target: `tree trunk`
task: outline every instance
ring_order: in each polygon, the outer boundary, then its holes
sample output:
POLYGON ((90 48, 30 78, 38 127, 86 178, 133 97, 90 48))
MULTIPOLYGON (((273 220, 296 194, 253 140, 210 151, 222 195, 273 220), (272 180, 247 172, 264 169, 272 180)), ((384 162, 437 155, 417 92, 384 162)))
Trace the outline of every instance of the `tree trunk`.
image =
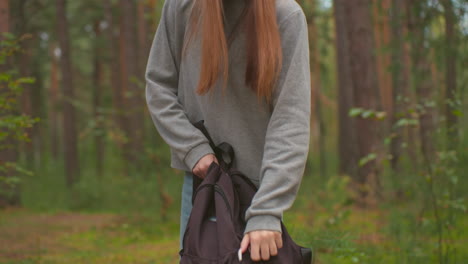
MULTIPOLYGON (((28 77, 33 75, 34 67, 35 67, 32 54, 32 49, 38 45, 36 36, 34 39, 26 39, 20 43, 21 49, 24 51, 19 53, 15 56, 15 63, 18 67, 20 76, 28 77)), ((28 25, 29 21, 26 19, 25 8, 26 0, 16 0, 11 3, 11 13, 13 17, 10 20, 12 31, 15 36, 25 36, 30 30, 28 25)), ((39 117, 41 108, 33 108, 33 90, 36 94, 36 89, 41 89, 37 82, 33 84, 23 84, 23 91, 21 95, 21 112, 32 117, 39 117)), ((37 145, 37 135, 39 131, 38 127, 34 125, 34 127, 26 129, 26 134, 31 141, 20 143, 20 151, 26 158, 29 164, 34 164, 34 159, 37 149, 38 148, 33 147, 37 145)))
MULTIPOLYGON (((403 78, 406 80, 407 84, 406 94, 407 102, 405 102, 405 106, 408 111, 409 118, 413 119, 417 119, 414 109, 416 109, 417 101, 417 97, 415 92, 412 88, 411 75, 412 77, 412 69, 414 68, 411 56, 411 41, 406 40, 404 44, 403 55, 404 59, 403 63, 404 65, 402 70, 404 75, 403 78)), ((411 167, 413 173, 419 173, 420 169, 420 161, 419 157, 420 143, 418 134, 419 132, 419 126, 407 126, 405 130, 406 136, 407 149, 406 150, 409 156, 411 167)), ((404 36, 410 36, 409 30, 407 22, 408 12, 408 6, 404 0, 403 5, 404 10, 402 10, 403 16, 401 23, 403 24, 402 28, 404 36)))
MULTIPOLYGON (((351 58, 350 63, 351 77, 354 89, 354 106, 367 110, 376 111, 380 110, 380 102, 375 58, 374 53, 375 50, 370 6, 370 1, 366 0, 342 0, 345 10, 345 14, 346 28, 348 40, 348 51, 351 58)), ((354 182, 360 195, 358 204, 365 205, 374 205, 380 198, 379 166, 378 161, 380 153, 379 121, 372 118, 357 117, 356 121, 357 125, 357 139, 360 159, 368 158, 367 162, 358 168, 358 172, 357 177, 354 182), (371 158, 371 155, 375 155, 376 158, 371 158)))
POLYGON ((447 126, 447 139, 449 147, 452 149, 456 147, 458 142, 458 117, 455 111, 461 111, 461 109, 457 109, 457 67, 456 67, 458 39, 455 31, 456 17, 452 0, 441 0, 444 7, 445 27, 445 46, 446 52, 445 56, 446 64, 446 72, 445 76, 446 80, 446 107, 445 111, 447 126))
MULTIPOLYGON (((321 94, 320 63, 320 54, 318 45, 318 41, 310 41, 311 63, 311 86, 313 98, 311 98, 313 103, 312 105, 313 107, 312 111, 314 112, 317 119, 315 124, 318 128, 318 138, 317 142, 320 159, 319 167, 320 175, 325 179, 327 175, 326 170, 327 165, 325 151, 325 126, 323 121, 321 101, 319 95, 321 94)), ((311 37, 316 39, 318 35, 317 30, 317 26, 315 22, 316 16, 316 0, 309 0, 310 8, 311 6, 310 15, 308 20, 309 26, 309 34, 311 37)))
MULTIPOLYGON (((120 64, 118 48, 119 39, 118 35, 114 33, 116 27, 116 23, 113 16, 112 11, 112 5, 111 0, 105 0, 104 5, 105 18, 109 26, 106 34, 107 38, 107 44, 109 51, 111 61, 109 62, 111 66, 110 73, 110 85, 112 88, 112 95, 113 107, 115 110, 114 121, 115 125, 121 132, 125 131, 125 119, 122 112, 124 108, 123 99, 122 86, 119 73, 120 69, 120 64)), ((123 142, 118 141, 119 145, 122 147, 123 142)))
MULTIPOLYGON (((18 146, 13 138, 6 138, 1 142, 0 149, 0 166, 6 171, 0 170, 0 176, 6 178, 14 176, 14 171, 5 167, 6 163, 12 162, 13 163, 17 161, 18 157, 18 146)), ((0 180, 0 208, 9 205, 18 204, 19 200, 18 193, 15 187, 7 183, 3 180, 0 180), (14 193, 10 196, 9 193, 14 193)), ((8 0, 0 0, 0 34, 10 32, 10 6, 8 0)), ((9 69, 11 62, 7 60, 6 64, 0 65, 0 72, 4 73, 5 71, 9 69)), ((0 109, 2 113, 9 114, 11 110, 4 109, 0 109)), ((4 92, 8 93, 8 90, 1 88, 0 92, 4 92)), ((3 40, 3 35, 0 35, 0 41, 3 40)))
MULTIPOLYGON (((154 32, 149 32, 148 20, 145 15, 150 12, 148 2, 143 1, 139 1, 137 4, 138 30, 137 29, 138 35, 138 76, 137 76, 141 83, 145 83, 145 75, 146 67, 149 55, 151 40, 148 36, 154 32)), ((141 127, 141 133, 140 137, 142 142, 144 141, 146 129, 144 119, 141 119, 141 124, 139 124, 141 127)), ((147 109, 146 107, 141 110, 142 117, 147 115, 147 109)), ((140 101, 143 102, 143 101, 140 96, 140 101)))
POLYGON ((58 100, 59 96, 59 62, 57 57, 55 53, 57 46, 54 42, 50 44, 49 52, 51 60, 50 67, 50 85, 48 93, 49 108, 48 118, 49 124, 49 128, 50 150, 52 155, 54 159, 58 159, 59 157, 61 143, 61 138, 60 136, 61 132, 60 128, 62 119, 60 118, 61 114, 58 110, 59 108, 59 104, 58 100))
POLYGON ((100 47, 99 40, 101 36, 100 23, 100 19, 96 21, 95 20, 94 29, 96 39, 94 51, 94 66, 93 81, 94 85, 93 94, 93 111, 94 117, 96 124, 95 142, 96 152, 96 168, 98 176, 102 175, 103 169, 104 143, 104 133, 103 118, 100 113, 102 92, 103 85, 102 84, 102 78, 103 80, 101 57, 102 51, 100 47))
POLYGON ((397 127, 395 126, 400 119, 407 117, 407 109, 405 108, 407 95, 406 93, 408 82, 405 73, 407 71, 406 66, 404 52, 404 34, 402 29, 403 25, 402 20, 404 16, 404 6, 403 0, 392 0, 392 44, 392 64, 393 72, 392 70, 393 88, 393 101, 394 105, 391 117, 392 130, 392 139, 390 148, 391 156, 391 166, 397 176, 399 171, 400 173, 399 161, 402 151, 403 137, 404 127, 397 127))
MULTIPOLYGON (((9 0, 0 0, 0 33, 10 32, 10 9, 9 0)), ((1 35, 0 38, 3 38, 1 35)))
POLYGON ((377 56, 376 56, 378 79, 381 97, 380 99, 384 111, 390 116, 393 110, 392 81, 392 77, 389 70, 391 61, 390 53, 386 51, 390 45, 390 16, 387 14, 391 7, 391 0, 379 0, 377 1, 373 1, 374 21, 375 47, 377 56))
POLYGON ((355 178, 357 174, 358 154, 356 139, 356 131, 355 120, 348 115, 353 105, 353 83, 351 78, 349 49, 347 49, 348 43, 344 5, 342 4, 342 0, 334 0, 333 4, 334 8, 334 13, 336 36, 336 57, 338 78, 338 142, 339 164, 339 170, 341 174, 345 174, 355 178))
POLYGON ((138 69, 139 75, 138 74, 139 79, 144 79, 144 74, 146 67, 147 59, 149 55, 148 32, 148 26, 147 22, 145 18, 146 11, 146 7, 144 1, 139 1, 137 4, 137 9, 138 31, 137 29, 138 37, 138 65, 139 65, 138 69))
MULTIPOLYGON (((405 131, 411 132, 411 126, 397 126, 398 122, 404 118, 409 120, 409 107, 406 106, 410 103, 408 91, 408 75, 407 73, 409 69, 405 52, 405 37, 407 32, 404 29, 403 19, 405 15, 404 0, 392 0, 391 14, 392 34, 391 60, 392 70, 393 98, 393 110, 391 113, 391 120, 390 136, 391 140, 390 147, 390 163, 393 171, 392 180, 395 187, 394 194, 395 198, 399 200, 404 199, 404 191, 401 186, 401 168, 400 159, 403 154, 403 148, 405 131)), ((417 163, 417 159, 414 158, 414 167, 417 163)), ((411 148, 408 156, 412 159, 411 152, 411 148)), ((410 138, 412 134, 408 134, 410 138)))
POLYGON ((419 127, 419 135, 421 143, 421 148, 422 154, 426 167, 430 166, 434 159, 433 133, 435 132, 434 115, 435 108, 434 89, 431 77, 431 71, 429 62, 427 59, 428 54, 430 54, 429 50, 426 46, 424 34, 428 16, 426 3, 416 0, 408 0, 408 27, 409 31, 412 35, 411 42, 411 50, 413 65, 413 79, 418 101, 419 127))
MULTIPOLYGON (((34 152, 34 166, 36 168, 42 164, 42 155, 44 152, 44 145, 43 139, 45 125, 45 120, 47 120, 45 116, 45 105, 43 96, 44 90, 43 81, 43 77, 41 73, 41 65, 38 59, 34 59, 31 66, 32 70, 31 75, 35 78, 35 82, 30 92, 31 94, 31 106, 33 110, 34 109, 32 117, 40 117, 39 123, 33 127, 32 136, 32 141, 34 152)), ((38 40, 39 39, 35 38, 33 43, 38 45, 38 40)), ((33 48, 38 46, 34 45, 31 45, 31 53, 33 48)))
POLYGON ((152 34, 156 31, 158 23, 158 18, 155 14, 154 16, 156 10, 157 10, 159 4, 159 0, 148 0, 147 3, 149 9, 152 15, 151 14, 150 23, 149 29, 151 33, 152 34))
POLYGON ((57 16, 57 32, 61 53, 60 60, 63 96, 61 101, 63 108, 63 130, 65 165, 65 169, 67 184, 70 188, 74 184, 79 173, 77 142, 77 136, 75 110, 73 104, 75 99, 73 86, 72 69, 72 65, 70 51, 68 21, 66 15, 66 0, 56 0, 57 16))
POLYGON ((127 139, 126 156, 129 161, 137 161, 139 156, 141 156, 142 145, 143 119, 143 102, 142 94, 136 82, 138 74, 138 71, 136 47, 137 41, 135 29, 135 6, 133 1, 129 0, 120 0, 120 6, 123 13, 121 20, 121 42, 121 78, 123 86, 124 103, 126 111, 125 115, 126 117, 126 135, 127 139))

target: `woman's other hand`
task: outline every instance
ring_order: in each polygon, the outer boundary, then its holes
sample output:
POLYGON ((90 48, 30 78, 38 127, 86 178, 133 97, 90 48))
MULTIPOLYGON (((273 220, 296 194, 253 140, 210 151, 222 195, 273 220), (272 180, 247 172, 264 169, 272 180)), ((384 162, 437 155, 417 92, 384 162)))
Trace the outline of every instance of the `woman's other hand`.
POLYGON ((217 164, 219 164, 217 158, 212 154, 208 154, 204 156, 195 164, 195 165, 192 171, 193 174, 202 179, 204 179, 206 176, 207 171, 209 167, 213 161, 217 164))
POLYGON ((268 261, 270 258, 270 256, 276 256, 278 252, 278 249, 282 248, 283 244, 281 233, 276 231, 264 230, 257 230, 245 234, 243 239, 241 243, 241 252, 244 253, 250 245, 250 256, 253 261, 261 261, 259 260, 268 261))

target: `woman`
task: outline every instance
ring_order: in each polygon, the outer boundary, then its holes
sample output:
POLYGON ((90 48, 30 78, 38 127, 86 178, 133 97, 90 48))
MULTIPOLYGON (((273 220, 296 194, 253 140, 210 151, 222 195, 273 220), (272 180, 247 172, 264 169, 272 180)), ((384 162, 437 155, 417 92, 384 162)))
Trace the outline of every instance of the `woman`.
POLYGON ((296 196, 303 175, 309 147, 310 119, 310 82, 307 25, 304 13, 295 0, 166 0, 162 12, 162 16, 152 45, 146 72, 146 97, 149 110, 154 123, 161 136, 171 148, 171 167, 186 171, 182 193, 181 234, 182 238, 191 208, 192 182, 193 174, 203 179, 210 164, 217 161, 206 137, 191 124, 205 119, 205 125, 215 144, 228 141, 233 147, 236 155, 233 166, 248 176, 259 188, 245 216, 247 225, 240 248, 244 253, 249 247, 252 260, 267 260, 282 247, 280 222, 284 211, 291 206, 296 196))

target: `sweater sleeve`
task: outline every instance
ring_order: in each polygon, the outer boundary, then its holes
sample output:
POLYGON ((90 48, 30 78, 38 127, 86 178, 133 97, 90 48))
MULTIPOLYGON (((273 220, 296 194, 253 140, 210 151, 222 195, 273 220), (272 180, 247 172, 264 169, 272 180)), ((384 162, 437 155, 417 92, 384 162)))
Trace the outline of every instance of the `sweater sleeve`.
POLYGON ((178 98, 178 82, 179 76, 177 58, 181 51, 176 49, 176 42, 175 38, 177 27, 177 0, 166 0, 163 7, 161 19, 159 24, 151 47, 146 70, 146 86, 145 90, 148 109, 154 124, 162 138, 167 143, 178 158, 187 166, 187 170, 191 171, 198 160, 207 154, 214 153, 207 139, 189 120, 178 98))
POLYGON ((252 201, 251 205, 246 212, 247 225, 244 233, 256 230, 270 230, 282 232, 280 222, 284 211, 291 207, 297 194, 303 176, 309 148, 310 124, 310 72, 308 35, 306 17, 301 9, 291 14, 280 24, 280 28, 283 56, 283 62, 279 80, 273 94, 272 113, 266 132, 264 151, 260 173, 260 183, 259 188, 252 201))

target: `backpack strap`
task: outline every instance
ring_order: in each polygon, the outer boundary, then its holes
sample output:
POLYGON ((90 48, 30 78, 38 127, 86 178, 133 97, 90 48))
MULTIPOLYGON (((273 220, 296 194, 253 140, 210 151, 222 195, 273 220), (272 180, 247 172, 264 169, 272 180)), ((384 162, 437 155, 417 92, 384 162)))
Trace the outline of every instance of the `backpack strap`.
POLYGON ((214 150, 216 158, 217 158, 220 163, 220 165, 222 168, 227 170, 231 168, 235 155, 233 147, 228 143, 227 142, 223 142, 218 145, 215 145, 206 128, 204 125, 204 120, 201 120, 197 122, 193 124, 193 125, 201 131, 206 137, 209 141, 210 147, 214 150))
POLYGON ((234 157, 234 150, 232 146, 229 143, 223 142, 216 146, 216 150, 214 150, 219 152, 219 156, 221 156, 221 159, 224 163, 228 169, 231 168, 234 157))
POLYGON ((216 147, 205 126, 204 125, 204 120, 201 120, 193 124, 194 126, 202 132, 209 141, 209 143, 212 149, 215 150, 216 147))

